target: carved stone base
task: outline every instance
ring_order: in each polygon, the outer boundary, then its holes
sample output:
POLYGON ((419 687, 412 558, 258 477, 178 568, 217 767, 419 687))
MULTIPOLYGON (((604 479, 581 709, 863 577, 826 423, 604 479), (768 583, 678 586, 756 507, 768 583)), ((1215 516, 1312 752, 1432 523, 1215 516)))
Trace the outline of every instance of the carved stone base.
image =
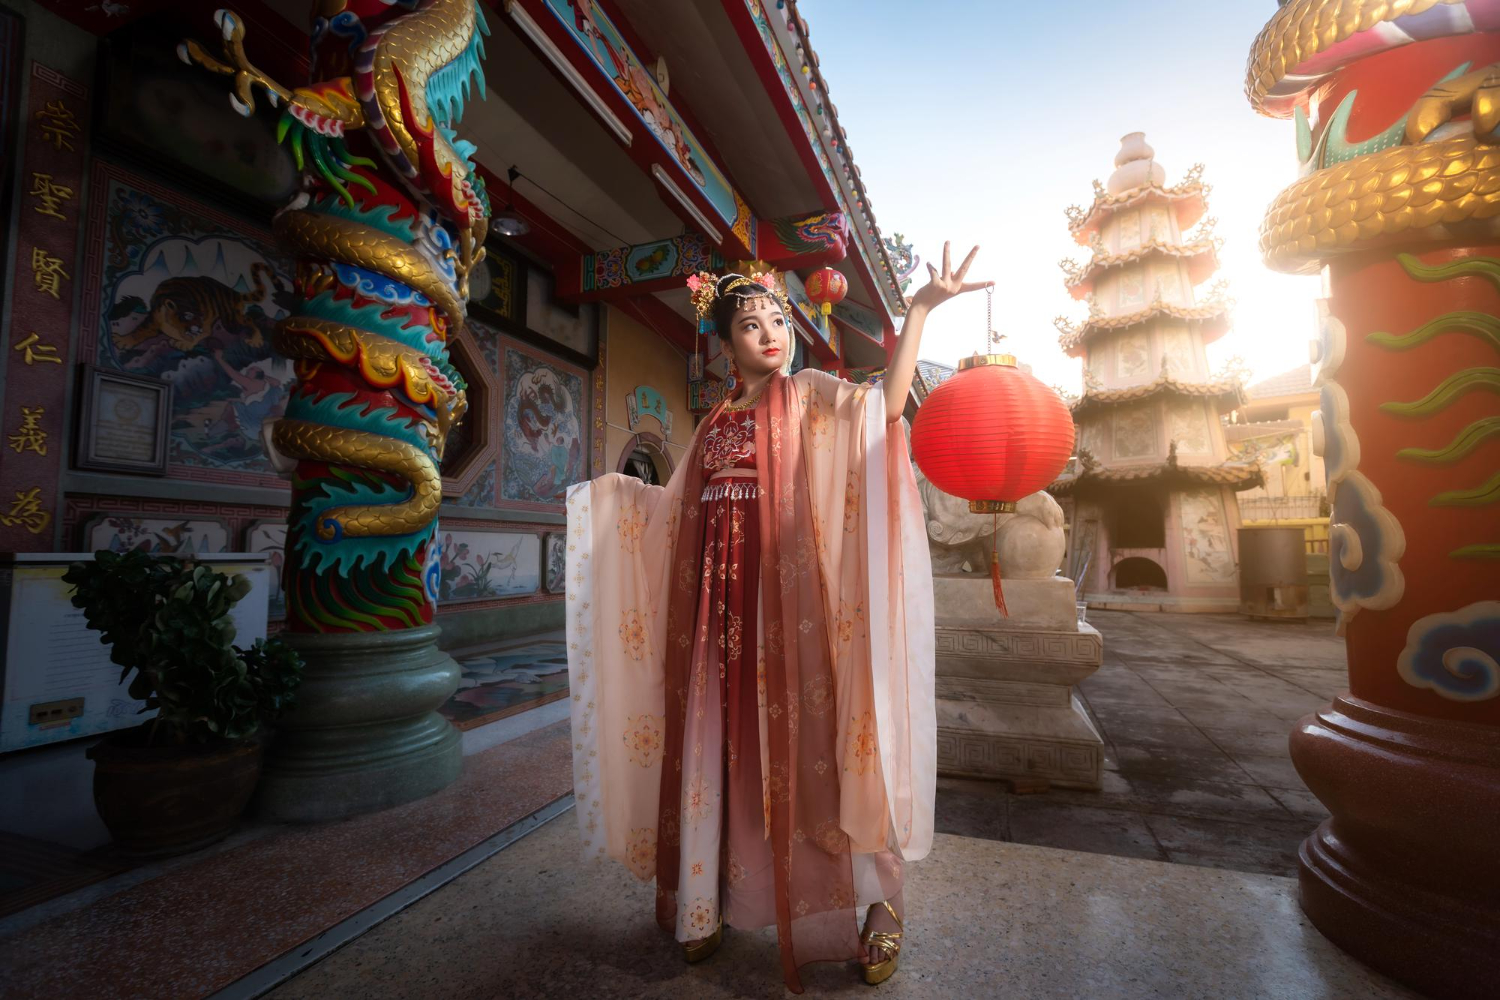
POLYGON ((1068 708, 1049 710, 1038 707, 956 701, 939 697, 937 704, 938 731, 937 748, 939 774, 950 776, 1004 779, 1032 785, 1038 784, 1099 790, 1102 778, 1102 741, 1075 698, 1068 708))
POLYGON ((288 634, 286 638, 308 662, 296 707, 279 721, 276 738, 267 757, 255 808, 263 818, 286 822, 319 822, 396 806, 436 792, 456 779, 462 766, 461 735, 435 710, 456 690, 460 675, 457 663, 436 647, 439 625, 397 631, 341 634, 288 634))
POLYGON ((992 584, 987 578, 941 577, 934 580, 940 617, 936 631, 936 680, 939 774, 1011 780, 1031 791, 1045 783, 1095 790, 1101 787, 1103 742, 1073 692, 1073 686, 1096 671, 1102 659, 1102 640, 1095 628, 1076 624, 1069 580, 1005 580, 1004 591, 1008 607, 1024 609, 1024 617, 1002 618, 994 606, 992 584), (1045 628, 1021 622, 1048 622, 1045 628))
POLYGON ((1495 847, 1496 830, 1500 828, 1500 728, 1432 719, 1395 711, 1345 694, 1319 713, 1303 718, 1290 743, 1292 760, 1310 789, 1327 807, 1332 816, 1305 841, 1299 853, 1301 901, 1306 914, 1324 935, 1365 963, 1430 996, 1493 997, 1500 977, 1500 854, 1495 847))

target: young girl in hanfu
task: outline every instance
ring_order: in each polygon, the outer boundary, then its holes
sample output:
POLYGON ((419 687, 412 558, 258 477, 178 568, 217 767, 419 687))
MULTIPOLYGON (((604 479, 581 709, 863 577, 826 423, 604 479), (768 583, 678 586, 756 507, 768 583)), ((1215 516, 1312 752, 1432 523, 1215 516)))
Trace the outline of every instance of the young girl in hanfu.
POLYGON ((858 386, 814 369, 787 376, 793 336, 783 293, 774 276, 700 275, 689 281, 701 317, 709 318, 731 361, 739 391, 699 425, 686 458, 664 488, 615 474, 573 487, 568 494, 567 610, 577 813, 587 854, 615 857, 642 879, 656 878, 656 920, 684 944, 687 961, 704 959, 719 946, 723 928, 777 927, 785 984, 800 993, 799 966, 812 961, 861 961, 866 981, 878 984, 895 971, 901 945, 903 866, 931 848, 936 773, 931 574, 922 512, 900 419, 913 377, 925 315, 947 299, 990 283, 962 281, 975 252, 954 272, 945 246, 943 268, 915 295, 883 383, 858 386))

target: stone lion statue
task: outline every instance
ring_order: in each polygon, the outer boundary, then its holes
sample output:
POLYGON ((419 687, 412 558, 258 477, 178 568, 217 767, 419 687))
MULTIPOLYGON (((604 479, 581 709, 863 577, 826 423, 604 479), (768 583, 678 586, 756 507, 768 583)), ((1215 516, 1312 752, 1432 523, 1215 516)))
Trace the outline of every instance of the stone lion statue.
POLYGON ((1060 505, 1045 491, 1036 492, 1018 502, 1016 513, 997 515, 971 513, 968 501, 940 491, 916 468, 917 481, 924 508, 934 574, 970 573, 987 576, 992 548, 997 540, 1002 577, 1009 579, 1050 579, 1059 567, 1065 551, 1064 516, 1060 505))

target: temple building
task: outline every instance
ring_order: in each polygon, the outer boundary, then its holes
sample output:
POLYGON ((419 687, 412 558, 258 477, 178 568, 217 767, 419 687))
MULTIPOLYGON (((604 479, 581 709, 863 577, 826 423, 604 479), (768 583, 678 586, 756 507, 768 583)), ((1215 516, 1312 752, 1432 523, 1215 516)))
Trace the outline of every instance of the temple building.
MULTIPOLYGON (((699 337, 685 277, 758 260, 789 276, 797 362, 868 382, 882 371, 902 313, 911 251, 882 236, 797 5, 760 0, 707 5, 678 0, 521 0, 479 5, 481 92, 470 93, 455 143, 487 190, 492 215, 484 258, 468 276, 468 323, 447 332, 448 359, 467 386, 467 413, 446 440, 431 581, 441 648, 459 662, 461 681, 426 707, 459 730, 466 752, 494 743, 496 728, 564 719, 568 689, 563 643, 565 490, 609 471, 664 483, 681 460, 697 419, 721 394, 724 359, 699 337), (843 271, 849 291, 825 322, 797 277, 827 266, 843 271)), ((236 115, 227 78, 181 62, 184 40, 221 52, 213 4, 155 0, 126 4, 19 0, 0 10, 0 110, 4 111, 5 258, 3 422, 11 446, 0 450, 0 547, 60 573, 70 554, 105 550, 263 560, 264 610, 240 622, 240 643, 287 628, 289 603, 281 588, 292 493, 262 444, 262 430, 283 416, 296 384, 292 360, 277 351, 277 325, 294 307, 295 257, 273 232, 273 216, 298 194, 302 147, 277 141, 280 114, 258 89, 252 114, 236 115)), ((93 809, 86 741, 135 724, 137 708, 94 636, 79 639, 92 658, 59 675, 48 657, 18 655, 14 630, 0 726, 0 790, 9 796, 4 832, 83 851, 109 840, 93 809)), ((360 30, 353 8, 327 21, 311 0, 235 0, 245 53, 267 78, 294 88, 308 82, 311 37, 360 30)), ((367 798, 346 780, 322 798, 323 817, 371 810, 430 790, 456 774, 458 736, 443 734, 444 767, 397 793, 375 783, 367 798)), ((390 698, 394 685, 349 679, 346 700, 390 698)), ((10 615, 40 620, 17 586, 10 615)), ((413 758, 394 743, 367 758, 413 758)), ((45 613, 72 613, 60 590, 45 613)))
POLYGON ((1246 403, 1232 414, 1225 433, 1231 455, 1242 461, 1258 461, 1262 467, 1265 484, 1242 492, 1238 498, 1244 522, 1322 519, 1325 530, 1316 538, 1324 543, 1321 551, 1326 551, 1326 529, 1327 519, 1324 464, 1322 458, 1312 452, 1310 434, 1312 415, 1319 407, 1317 387, 1313 384, 1311 365, 1302 365, 1245 387, 1246 403))
POLYGON ((1141 132, 1124 136, 1113 172, 1088 209, 1068 209, 1070 234, 1093 252, 1086 264, 1062 261, 1068 291, 1089 307, 1081 325, 1059 318, 1060 344, 1069 355, 1085 359, 1084 393, 1071 404, 1077 431, 1078 462, 1050 488, 1057 497, 1072 499, 1071 563, 1090 606, 1139 610, 1224 611, 1238 607, 1236 532, 1240 522, 1235 492, 1261 483, 1258 465, 1230 461, 1219 415, 1245 403, 1238 380, 1210 376, 1204 347, 1229 329, 1229 304, 1219 283, 1200 300, 1196 288, 1216 273, 1219 241, 1206 214, 1208 189, 1197 166, 1177 186, 1165 186, 1165 172, 1141 132))

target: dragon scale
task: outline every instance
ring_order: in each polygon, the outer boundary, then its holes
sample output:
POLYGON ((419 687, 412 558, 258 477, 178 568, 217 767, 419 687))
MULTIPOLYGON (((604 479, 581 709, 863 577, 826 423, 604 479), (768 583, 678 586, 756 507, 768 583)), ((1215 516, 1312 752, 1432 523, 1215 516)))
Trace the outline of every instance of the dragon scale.
POLYGON ((279 132, 302 170, 302 190, 273 220, 278 239, 297 257, 296 303, 276 333, 277 350, 296 361, 298 380, 284 417, 263 437, 294 485, 284 574, 290 629, 314 632, 376 631, 424 626, 433 621, 438 557, 436 518, 442 497, 440 467, 446 436, 467 411, 466 383, 448 359, 447 337, 464 323, 468 273, 482 257, 490 208, 468 144, 455 133, 472 92, 484 93, 481 65, 486 24, 476 0, 321 0, 313 24, 313 80, 289 89, 257 69, 245 54, 243 21, 228 9, 216 13, 224 49, 220 58, 189 40, 178 50, 185 60, 232 79, 231 104, 244 115, 252 112, 257 88, 284 113, 279 132))

